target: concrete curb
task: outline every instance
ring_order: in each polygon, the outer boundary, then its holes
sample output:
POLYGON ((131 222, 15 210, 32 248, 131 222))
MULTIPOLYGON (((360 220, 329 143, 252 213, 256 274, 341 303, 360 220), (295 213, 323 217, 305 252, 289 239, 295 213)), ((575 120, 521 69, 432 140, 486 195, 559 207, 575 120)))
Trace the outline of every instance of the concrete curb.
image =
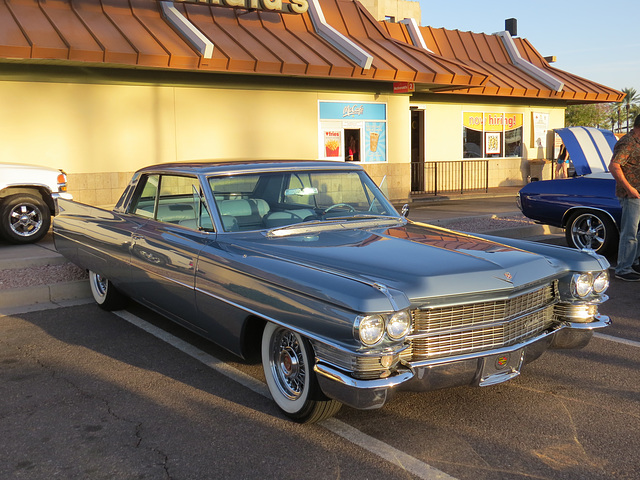
POLYGON ((86 299, 92 297, 88 280, 76 280, 78 281, 56 283, 49 285, 42 285, 29 287, 0 290, 0 306, 4 309, 10 309, 30 305, 52 303, 57 303, 72 300, 86 299))

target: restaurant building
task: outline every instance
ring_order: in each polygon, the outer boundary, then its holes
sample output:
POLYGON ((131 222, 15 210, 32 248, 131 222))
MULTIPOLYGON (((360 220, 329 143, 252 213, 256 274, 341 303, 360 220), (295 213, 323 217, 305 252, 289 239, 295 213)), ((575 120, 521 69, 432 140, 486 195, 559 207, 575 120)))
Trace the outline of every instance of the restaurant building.
POLYGON ((377 183, 384 179, 391 199, 402 203, 413 196, 453 190, 524 184, 544 160, 553 157, 553 128, 564 126, 564 110, 569 104, 621 101, 623 93, 552 67, 527 40, 503 32, 493 35, 420 27, 415 20, 387 21, 376 19, 360 2, 352 0, 207 0, 197 2, 152 0, 0 0, 0 161, 48 165, 64 169, 69 175, 71 192, 78 201, 99 205, 114 204, 134 170, 149 164, 185 160, 286 159, 360 161, 377 183), (461 178, 462 184, 449 184, 447 178, 461 178))

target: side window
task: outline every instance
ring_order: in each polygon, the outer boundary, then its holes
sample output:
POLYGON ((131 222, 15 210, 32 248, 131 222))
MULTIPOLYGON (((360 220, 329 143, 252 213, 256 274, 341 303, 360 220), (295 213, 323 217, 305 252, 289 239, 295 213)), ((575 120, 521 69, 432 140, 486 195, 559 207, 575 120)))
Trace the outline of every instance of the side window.
POLYGON ((212 229, 212 222, 206 205, 203 199, 198 180, 194 177, 171 175, 150 175, 142 179, 133 197, 130 212, 146 218, 154 218, 158 221, 163 222, 177 224, 188 228, 210 230, 212 229))
POLYGON ((142 178, 133 196, 129 212, 146 218, 154 218, 159 181, 159 175, 150 175, 142 178))
POLYGON ((163 175, 160 179, 158 203, 156 215, 156 219, 159 221, 183 225, 192 228, 197 228, 197 218, 196 213, 199 209, 197 204, 194 199, 193 192, 199 190, 199 184, 197 179, 193 177, 170 175, 163 175))

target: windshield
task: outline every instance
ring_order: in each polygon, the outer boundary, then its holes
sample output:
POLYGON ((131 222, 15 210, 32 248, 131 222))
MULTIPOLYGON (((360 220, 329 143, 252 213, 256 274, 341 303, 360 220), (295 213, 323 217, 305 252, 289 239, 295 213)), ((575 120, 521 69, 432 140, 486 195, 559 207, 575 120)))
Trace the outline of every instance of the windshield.
POLYGON ((208 178, 224 231, 245 231, 276 228, 299 224, 303 222, 332 221, 339 219, 355 219, 387 217, 395 217, 399 215, 364 171, 302 171, 298 172, 279 172, 255 173, 208 178))

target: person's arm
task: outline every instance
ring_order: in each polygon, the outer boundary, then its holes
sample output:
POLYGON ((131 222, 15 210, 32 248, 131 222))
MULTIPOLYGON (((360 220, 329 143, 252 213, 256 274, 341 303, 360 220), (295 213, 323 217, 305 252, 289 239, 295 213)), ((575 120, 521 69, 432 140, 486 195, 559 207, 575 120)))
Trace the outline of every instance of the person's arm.
POLYGON ((627 180, 624 174, 620 165, 612 161, 609 165, 609 170, 616 181, 628 194, 632 198, 640 198, 640 194, 637 189, 632 186, 627 180))

